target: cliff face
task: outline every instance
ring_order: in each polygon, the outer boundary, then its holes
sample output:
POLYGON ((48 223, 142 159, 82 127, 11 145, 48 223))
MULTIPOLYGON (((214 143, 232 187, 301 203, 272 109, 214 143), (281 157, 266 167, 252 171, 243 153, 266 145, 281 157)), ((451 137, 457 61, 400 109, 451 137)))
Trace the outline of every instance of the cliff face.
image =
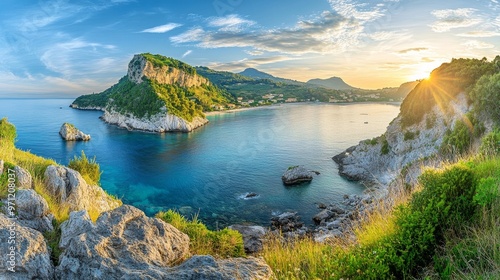
POLYGON ((448 109, 444 110, 439 105, 435 105, 420 122, 404 128, 401 126, 402 113, 389 125, 385 134, 375 140, 365 140, 341 153, 333 158, 339 165, 339 173, 350 180, 361 181, 369 185, 378 186, 383 188, 399 176, 404 168, 408 171, 405 180, 409 182, 414 182, 420 173, 421 165, 432 164, 432 157, 437 154, 445 136, 447 130, 454 127, 457 120, 461 120, 470 109, 465 94, 460 94, 447 105, 448 109), (388 149, 386 153, 382 152, 384 144, 388 149))
POLYGON ((211 84, 209 80, 197 74, 195 68, 177 60, 159 55, 145 54, 135 55, 128 65, 128 73, 118 83, 101 93, 81 96, 74 101, 71 107, 77 109, 104 110, 103 121, 131 130, 138 130, 154 132, 161 132, 174 131, 189 132, 207 123, 203 110, 209 110, 216 104, 224 104, 228 101, 221 91, 211 84))
POLYGON ((156 66, 143 55, 135 55, 129 64, 127 77, 135 83, 139 84, 143 82, 144 77, 162 84, 167 84, 171 85, 176 84, 182 87, 194 87, 211 84, 207 79, 198 75, 193 75, 174 67, 164 65, 160 66, 156 66))

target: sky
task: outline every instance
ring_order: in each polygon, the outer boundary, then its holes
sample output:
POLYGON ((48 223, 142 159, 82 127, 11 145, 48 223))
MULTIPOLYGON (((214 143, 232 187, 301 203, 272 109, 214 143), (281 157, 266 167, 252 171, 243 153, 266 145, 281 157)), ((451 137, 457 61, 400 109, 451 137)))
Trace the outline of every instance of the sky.
POLYGON ((0 12, 0 97, 72 97, 104 90, 126 75, 128 63, 134 54, 147 52, 176 58, 194 66, 205 66, 218 70, 240 72, 249 66, 276 76, 301 81, 317 78, 341 77, 352 86, 369 89, 398 86, 402 83, 427 77, 431 70, 454 58, 487 58, 491 60, 500 53, 500 0, 451 0, 447 1, 419 0, 231 0, 154 1, 150 0, 84 0, 66 1, 2 0, 0 12))

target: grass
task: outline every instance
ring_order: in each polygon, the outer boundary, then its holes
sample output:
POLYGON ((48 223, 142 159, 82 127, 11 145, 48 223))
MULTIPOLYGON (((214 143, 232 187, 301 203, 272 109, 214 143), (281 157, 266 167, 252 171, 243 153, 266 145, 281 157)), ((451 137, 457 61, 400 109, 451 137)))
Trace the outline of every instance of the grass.
POLYGON ((246 256, 245 255, 242 236, 239 232, 227 228, 219 231, 214 231, 208 230, 195 215, 192 220, 188 220, 178 213, 172 210, 167 210, 169 211, 157 213, 156 217, 163 220, 189 236, 190 240, 190 251, 192 255, 211 255, 219 258, 238 257, 246 256))

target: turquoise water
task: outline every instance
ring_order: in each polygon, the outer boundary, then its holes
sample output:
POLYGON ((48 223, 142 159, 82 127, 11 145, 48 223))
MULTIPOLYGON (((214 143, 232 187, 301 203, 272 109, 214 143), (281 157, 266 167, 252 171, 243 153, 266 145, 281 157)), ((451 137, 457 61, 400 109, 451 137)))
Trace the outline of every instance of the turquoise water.
POLYGON ((103 172, 101 183, 104 189, 151 215, 161 210, 174 208, 189 216, 198 213, 200 218, 211 227, 220 227, 243 221, 267 225, 273 212, 298 211, 306 223, 311 223, 311 218, 317 211, 315 203, 328 203, 340 201, 344 194, 355 194, 363 192, 363 187, 339 177, 337 167, 330 157, 364 139, 371 138, 382 134, 389 123, 399 112, 399 106, 386 104, 358 104, 346 105, 324 104, 290 104, 209 116, 209 124, 189 134, 178 133, 156 134, 131 132, 108 125, 97 118, 103 113, 96 111, 80 111, 69 108, 70 99, 0 99, 0 117, 7 116, 10 122, 15 124, 18 130, 17 147, 65 164, 82 150, 89 156, 96 156, 103 172), (310 183, 294 187, 285 187, 281 181, 281 176, 288 166, 302 165, 322 173, 310 183), (92 140, 88 142, 65 142, 57 135, 62 122, 70 122, 86 133, 91 134, 92 140), (250 191, 258 194, 258 198, 246 200, 241 198, 250 191))

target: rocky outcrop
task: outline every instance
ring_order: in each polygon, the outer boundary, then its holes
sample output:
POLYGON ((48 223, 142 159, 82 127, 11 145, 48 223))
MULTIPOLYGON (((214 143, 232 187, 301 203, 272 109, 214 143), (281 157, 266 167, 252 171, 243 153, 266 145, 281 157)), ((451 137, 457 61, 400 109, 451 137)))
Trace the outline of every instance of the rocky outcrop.
POLYGON ((127 116, 111 110, 111 111, 106 110, 101 118, 106 122, 130 130, 139 130, 160 133, 170 131, 191 132, 191 131, 208 123, 207 119, 199 117, 195 117, 191 123, 184 119, 171 114, 167 112, 160 113, 147 118, 138 118, 134 116, 127 116))
POLYGON ((290 185, 299 184, 305 182, 309 182, 313 180, 313 176, 314 174, 319 175, 319 172, 313 171, 308 170, 302 166, 292 166, 294 167, 290 167, 286 170, 282 176, 282 180, 285 185, 290 185))
POLYGON ((24 169, 19 166, 15 166, 14 169, 16 181, 16 185, 18 189, 29 189, 33 187, 33 180, 31 175, 28 171, 24 169))
POLYGON ((87 141, 91 139, 90 135, 86 134, 79 130, 73 125, 68 123, 64 123, 61 127, 59 133, 62 138, 67 141, 87 141))
POLYGON ((232 225, 227 228, 238 231, 242 235, 244 244, 244 248, 247 253, 253 253, 260 252, 263 248, 263 240, 267 231, 261 226, 234 225, 232 225))
POLYGON ((149 218, 140 210, 131 206, 125 205, 111 211, 103 213, 93 226, 88 215, 81 213, 72 214, 69 220, 63 223, 61 227, 61 247, 66 248, 60 258, 60 264, 56 269, 56 278, 61 279, 135 279, 140 275, 142 279, 162 279, 168 266, 186 257, 189 252, 189 237, 172 226, 156 218, 149 218))
POLYGON ((450 102, 446 111, 436 105, 425 117, 421 122, 402 129, 401 122, 401 114, 389 125, 385 134, 375 143, 369 140, 362 141, 356 146, 350 148, 333 158, 339 165, 339 174, 349 179, 363 182, 367 184, 381 188, 387 187, 391 181, 400 175, 403 168, 412 168, 405 179, 409 183, 414 182, 420 173, 420 164, 413 164, 420 160, 428 159, 437 153, 446 132, 449 128, 453 128, 456 121, 462 118, 469 108, 465 94, 459 94, 457 98, 450 102), (385 154, 381 152, 383 144, 388 144, 389 152, 385 154), (414 135, 413 139, 405 139, 405 132, 410 132, 414 135))
POLYGON ((169 269, 161 279, 172 280, 200 280, 209 279, 232 280, 238 279, 245 280, 262 280, 273 279, 273 274, 271 269, 262 258, 240 258, 221 260, 216 260, 211 256, 194 256, 179 266, 169 269))
POLYGON ((295 212, 285 212, 278 215, 272 216, 271 221, 272 229, 283 233, 296 232, 300 235, 304 234, 309 230, 304 226, 304 222, 301 221, 301 217, 295 212))
POLYGON ((45 199, 38 194, 32 189, 21 189, 16 192, 16 206, 18 222, 23 226, 31 228, 36 230, 42 232, 52 231, 54 229, 52 224, 53 216, 50 212, 48 205, 45 199))
POLYGON ((50 194, 58 199, 63 206, 67 206, 71 211, 88 210, 96 211, 99 213, 113 209, 119 206, 119 202, 108 196, 101 187, 89 185, 87 183, 82 177, 79 172, 69 168, 61 166, 50 165, 46 170, 44 174, 45 180, 45 187, 50 194))
POLYGON ((103 111, 106 109, 104 107, 96 106, 80 106, 77 104, 73 103, 68 107, 74 108, 72 109, 86 110, 103 111))
POLYGON ((54 268, 50 258, 50 254, 43 235, 39 232, 33 229, 23 226, 17 222, 7 218, 4 214, 0 213, 0 253, 0 279, 20 280, 31 279, 52 280, 54 275, 54 268), (15 240, 15 243, 9 242, 9 240, 15 240), (14 236, 14 238, 9 237, 14 236))
POLYGON ((129 79, 137 84, 142 83, 144 77, 162 84, 176 84, 182 87, 190 87, 208 85, 209 81, 204 77, 187 73, 177 68, 166 66, 156 67, 152 62, 148 61, 144 55, 135 55, 128 65, 128 73, 127 75, 129 79))

